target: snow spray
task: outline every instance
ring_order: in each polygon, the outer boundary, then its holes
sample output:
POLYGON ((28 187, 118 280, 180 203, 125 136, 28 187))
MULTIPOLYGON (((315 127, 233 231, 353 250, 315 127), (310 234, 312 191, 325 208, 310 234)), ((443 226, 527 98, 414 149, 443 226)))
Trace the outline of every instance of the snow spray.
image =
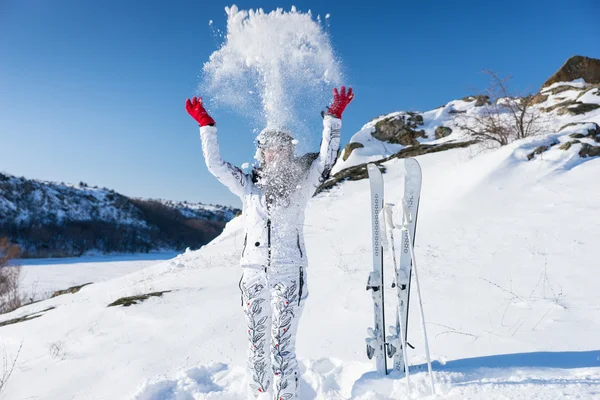
MULTIPOLYGON (((256 131, 265 128, 285 128, 293 133, 297 139, 316 136, 320 139, 320 112, 332 101, 331 89, 342 81, 340 62, 335 57, 327 34, 320 17, 314 19, 311 12, 301 13, 293 6, 288 13, 280 8, 267 13, 262 10, 239 10, 237 6, 225 7, 227 18, 227 30, 221 47, 213 53, 203 67, 203 80, 200 85, 200 95, 205 94, 210 106, 227 107, 253 120, 251 124, 256 131), (314 133, 315 125, 318 133, 314 133)), ((329 19, 329 13, 324 19, 329 19)))

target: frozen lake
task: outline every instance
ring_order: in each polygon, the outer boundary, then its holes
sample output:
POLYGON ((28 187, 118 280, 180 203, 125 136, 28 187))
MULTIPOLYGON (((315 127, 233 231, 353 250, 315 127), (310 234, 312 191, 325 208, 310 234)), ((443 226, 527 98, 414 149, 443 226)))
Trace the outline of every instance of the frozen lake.
POLYGON ((175 257, 179 252, 159 252, 161 253, 117 255, 98 255, 69 258, 27 259, 18 260, 18 265, 22 266, 21 278, 22 282, 21 286, 24 293, 35 295, 35 298, 45 298, 51 295, 54 291, 89 282, 97 282, 106 280, 133 272, 161 261, 175 257))

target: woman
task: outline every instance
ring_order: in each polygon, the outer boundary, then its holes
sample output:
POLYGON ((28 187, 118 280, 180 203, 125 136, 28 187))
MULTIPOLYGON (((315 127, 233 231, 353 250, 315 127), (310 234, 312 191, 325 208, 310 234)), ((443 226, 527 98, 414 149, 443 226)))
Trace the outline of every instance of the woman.
POLYGON ((347 93, 343 85, 340 91, 334 88, 334 100, 323 120, 323 136, 319 155, 311 164, 294 159, 294 147, 296 142, 288 132, 282 129, 264 129, 257 138, 259 166, 250 174, 245 174, 238 168, 222 160, 220 155, 215 123, 204 108, 201 98, 186 99, 186 110, 199 124, 204 157, 209 171, 222 183, 243 201, 244 244, 241 256, 243 272, 240 284, 249 342, 248 367, 249 390, 248 399, 264 399, 289 400, 298 398, 299 371, 295 353, 295 338, 299 321, 308 293, 306 283, 306 271, 307 261, 303 235, 305 209, 308 201, 329 173, 336 160, 339 147, 342 112, 354 97, 351 87, 347 93))

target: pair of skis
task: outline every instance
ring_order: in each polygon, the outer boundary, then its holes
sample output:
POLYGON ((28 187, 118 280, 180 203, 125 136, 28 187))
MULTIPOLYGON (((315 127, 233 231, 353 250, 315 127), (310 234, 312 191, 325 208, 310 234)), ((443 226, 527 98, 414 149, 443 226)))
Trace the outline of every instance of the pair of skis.
POLYGON ((368 359, 375 357, 377 370, 381 375, 388 374, 387 357, 393 358, 395 370, 404 371, 407 378, 408 389, 410 393, 410 386, 407 353, 407 334, 409 297, 413 270, 419 299, 429 373, 432 393, 435 393, 424 317, 414 251, 414 244, 422 177, 421 168, 415 159, 405 159, 404 194, 401 204, 397 206, 384 203, 384 184, 382 175, 378 167, 373 164, 367 165, 371 191, 371 202, 373 257, 373 270, 368 277, 367 290, 371 291, 374 304, 374 328, 368 329, 367 348, 368 359), (384 249, 391 252, 394 269, 394 281, 391 287, 396 288, 397 304, 395 325, 390 327, 391 335, 385 336, 385 313, 383 253, 384 249))

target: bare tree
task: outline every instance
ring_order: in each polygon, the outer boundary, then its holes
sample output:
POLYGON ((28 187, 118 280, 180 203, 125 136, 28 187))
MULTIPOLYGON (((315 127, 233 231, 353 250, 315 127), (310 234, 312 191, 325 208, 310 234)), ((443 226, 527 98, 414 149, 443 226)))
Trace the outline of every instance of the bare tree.
POLYGON ((20 266, 8 266, 8 261, 12 259, 17 258, 20 254, 20 250, 19 246, 10 243, 7 238, 0 238, 0 314, 12 311, 20 307, 24 301, 24 297, 19 291, 20 266))
POLYGON ((22 343, 14 358, 10 359, 5 348, 3 354, 0 373, 0 399, 4 399, 3 394, 7 386, 7 383, 14 370, 20 353, 22 349, 22 343))
POLYGON ((517 96, 511 93, 509 86, 510 77, 502 78, 493 71, 484 71, 490 78, 490 86, 484 91, 490 101, 468 112, 455 114, 454 122, 457 127, 471 136, 484 142, 489 142, 504 146, 515 140, 541 134, 544 130, 541 111, 534 106, 534 94, 528 94, 521 96, 517 96))

